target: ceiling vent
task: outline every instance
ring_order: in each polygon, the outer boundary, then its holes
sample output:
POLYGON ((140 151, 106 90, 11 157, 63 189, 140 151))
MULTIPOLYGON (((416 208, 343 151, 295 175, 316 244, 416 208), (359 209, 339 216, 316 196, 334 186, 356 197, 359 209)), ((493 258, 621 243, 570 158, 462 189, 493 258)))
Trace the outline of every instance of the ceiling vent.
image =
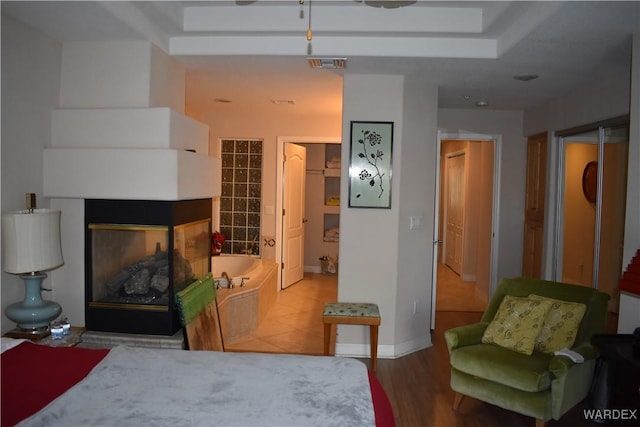
POLYGON ((346 64, 347 60, 346 58, 307 58, 309 65, 313 68, 338 69, 342 69, 346 68, 346 64))

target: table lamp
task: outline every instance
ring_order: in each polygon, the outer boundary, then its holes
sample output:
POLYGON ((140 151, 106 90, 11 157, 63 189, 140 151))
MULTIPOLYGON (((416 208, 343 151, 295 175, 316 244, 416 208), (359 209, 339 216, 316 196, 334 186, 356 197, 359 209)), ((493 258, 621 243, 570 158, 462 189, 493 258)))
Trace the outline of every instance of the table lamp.
POLYGON ((25 287, 25 292, 23 301, 12 304, 6 308, 5 313, 8 318, 17 323, 18 328, 11 331, 8 335, 27 337, 45 336, 49 334, 49 323, 60 315, 62 308, 57 302, 42 300, 41 291, 42 282, 47 276, 44 272, 60 267, 64 262, 61 249, 60 226, 61 211, 49 209, 35 209, 35 195, 30 193, 27 196, 27 210, 10 212, 2 215, 2 231, 4 263, 4 269, 7 273, 19 275, 23 279, 25 287))

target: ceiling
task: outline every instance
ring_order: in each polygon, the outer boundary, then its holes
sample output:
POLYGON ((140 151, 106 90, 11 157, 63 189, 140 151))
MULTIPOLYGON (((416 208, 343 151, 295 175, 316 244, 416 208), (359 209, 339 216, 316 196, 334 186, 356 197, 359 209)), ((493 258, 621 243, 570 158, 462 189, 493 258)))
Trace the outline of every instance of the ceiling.
POLYGON ((254 1, 87 1, 57 2, 1 1, 2 11, 61 42, 136 39, 149 40, 186 65, 188 71, 187 92, 189 103, 212 112, 238 111, 259 113, 287 109, 288 113, 310 115, 340 113, 342 100, 342 79, 345 74, 419 75, 425 82, 439 86, 439 108, 476 108, 477 101, 486 101, 490 109, 525 110, 630 67, 631 33, 640 33, 640 1, 534 2, 431 1, 399 2, 308 0, 301 6, 297 0, 259 0, 254 1), (312 69, 305 60, 309 57, 347 57, 346 70, 312 69), (378 7, 380 3, 414 3, 408 6, 394 8, 378 7), (522 82, 513 76, 538 75, 537 79, 522 82), (310 22, 313 33, 310 43, 305 37, 310 22))

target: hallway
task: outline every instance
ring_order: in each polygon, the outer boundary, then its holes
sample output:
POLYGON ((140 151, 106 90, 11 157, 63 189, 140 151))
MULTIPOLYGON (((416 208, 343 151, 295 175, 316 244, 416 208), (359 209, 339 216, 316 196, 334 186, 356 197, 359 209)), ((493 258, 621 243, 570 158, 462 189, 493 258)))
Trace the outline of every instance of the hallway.
POLYGON ((484 312, 488 303, 476 294, 476 282, 463 282, 459 275, 452 271, 449 267, 442 263, 438 263, 438 270, 436 300, 436 311, 453 311, 476 312, 484 312))

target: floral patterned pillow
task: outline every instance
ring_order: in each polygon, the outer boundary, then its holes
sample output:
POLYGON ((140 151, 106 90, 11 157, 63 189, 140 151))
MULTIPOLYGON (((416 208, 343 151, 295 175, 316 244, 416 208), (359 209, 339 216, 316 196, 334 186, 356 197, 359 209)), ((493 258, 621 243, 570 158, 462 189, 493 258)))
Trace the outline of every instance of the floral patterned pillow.
POLYGON ((551 302, 551 307, 546 317, 535 343, 535 350, 551 354, 558 350, 565 348, 571 348, 575 341, 577 333, 586 310, 586 305, 584 304, 553 299, 532 294, 528 297, 533 300, 547 301, 551 302))
POLYGON ((517 297, 506 295, 503 300, 495 316, 486 329, 482 338, 482 343, 492 343, 523 354, 531 355, 534 349, 535 341, 543 325, 544 321, 552 303, 548 301, 530 299, 525 297, 517 297))

